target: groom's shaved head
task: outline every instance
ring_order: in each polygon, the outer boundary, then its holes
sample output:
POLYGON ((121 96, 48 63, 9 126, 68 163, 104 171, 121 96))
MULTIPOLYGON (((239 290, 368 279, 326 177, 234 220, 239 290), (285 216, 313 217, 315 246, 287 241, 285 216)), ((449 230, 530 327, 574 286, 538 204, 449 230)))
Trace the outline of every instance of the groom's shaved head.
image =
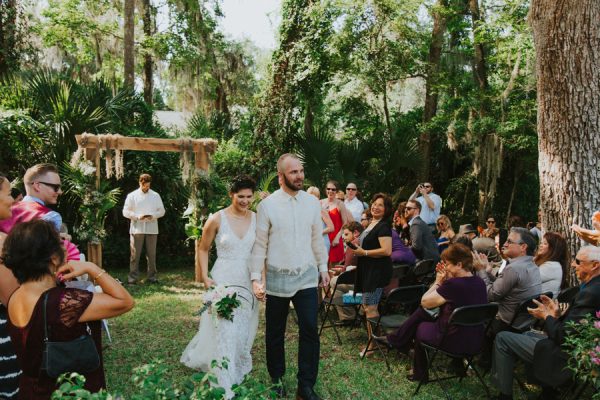
POLYGON ((296 154, 292 153, 286 153, 282 155, 278 158, 277 165, 277 171, 281 173, 285 173, 285 169, 286 161, 289 159, 295 159, 300 161, 300 159, 296 154))

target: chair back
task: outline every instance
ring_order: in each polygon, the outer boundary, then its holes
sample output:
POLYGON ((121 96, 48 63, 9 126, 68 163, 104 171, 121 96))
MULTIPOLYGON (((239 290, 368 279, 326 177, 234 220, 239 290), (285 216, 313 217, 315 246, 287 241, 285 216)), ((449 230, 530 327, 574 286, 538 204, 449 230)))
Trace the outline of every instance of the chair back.
POLYGON ((386 305, 405 305, 420 302, 421 298, 426 291, 426 287, 423 285, 413 285, 409 286, 405 286, 396 288, 391 291, 387 296, 386 305))
POLYGON ((337 278, 336 282, 336 286, 340 284, 355 284, 356 276, 356 269, 351 270, 343 272, 337 278))
POLYGON ((413 273, 414 273, 415 277, 419 278, 420 277, 425 276, 435 271, 435 264, 434 260, 429 259, 425 259, 416 263, 415 266, 413 273))
POLYGON ((553 295, 552 292, 546 292, 539 295, 529 297, 521 302, 517 308, 513 316, 511 323, 509 324, 511 328, 521 331, 527 330, 533 323, 535 318, 528 313, 527 308, 535 308, 537 307, 533 300, 539 300, 542 294, 552 299, 553 295), (518 318, 521 320, 517 323, 518 318))
POLYGON ((488 323, 494 319, 498 311, 498 303, 489 303, 487 304, 473 305, 456 308, 452 313, 449 319, 449 325, 468 326, 477 326, 482 325, 487 326, 488 323))
POLYGON ((561 290, 557 297, 558 302, 561 303, 571 303, 580 291, 580 286, 575 286, 573 287, 572 287, 561 290))

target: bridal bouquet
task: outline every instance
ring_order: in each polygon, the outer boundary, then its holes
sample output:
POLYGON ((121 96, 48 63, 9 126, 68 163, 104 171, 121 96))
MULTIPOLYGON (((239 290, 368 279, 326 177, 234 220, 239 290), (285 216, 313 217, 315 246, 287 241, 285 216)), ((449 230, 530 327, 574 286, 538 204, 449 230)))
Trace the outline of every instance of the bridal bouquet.
POLYGON ((200 315, 208 310, 211 314, 230 321, 233 321, 233 311, 241 305, 237 292, 232 287, 220 286, 220 285, 212 288, 203 295, 203 305, 197 314, 200 315))

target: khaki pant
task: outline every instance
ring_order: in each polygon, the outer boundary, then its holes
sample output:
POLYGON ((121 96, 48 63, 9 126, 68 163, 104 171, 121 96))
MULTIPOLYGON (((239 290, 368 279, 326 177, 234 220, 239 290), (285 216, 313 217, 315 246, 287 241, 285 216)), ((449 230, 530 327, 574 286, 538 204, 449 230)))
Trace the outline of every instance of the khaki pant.
POLYGON ((156 256, 157 234, 130 234, 130 250, 131 254, 130 259, 130 271, 128 277, 128 282, 133 283, 137 282, 139 277, 139 262, 141 255, 144 241, 146 245, 146 256, 148 269, 147 276, 148 281, 157 281, 156 256))

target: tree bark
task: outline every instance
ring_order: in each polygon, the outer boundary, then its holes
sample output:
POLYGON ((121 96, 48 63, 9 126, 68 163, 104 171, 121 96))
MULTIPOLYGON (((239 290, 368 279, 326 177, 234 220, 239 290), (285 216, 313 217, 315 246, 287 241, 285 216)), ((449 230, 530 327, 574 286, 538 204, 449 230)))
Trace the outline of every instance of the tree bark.
POLYGON ((539 157, 538 162, 540 177, 540 204, 543 215, 542 223, 546 231, 558 231, 570 238, 571 250, 574 255, 580 243, 570 229, 571 224, 576 223, 591 228, 590 218, 593 212, 598 209, 600 198, 600 167, 598 163, 600 145, 600 2, 596 0, 532 0, 529 18, 533 31, 536 54, 537 94, 538 111, 537 118, 539 157))
POLYGON ((135 71, 134 44, 134 22, 135 0, 124 0, 124 87, 132 89, 134 88, 135 71))
MULTIPOLYGON (((144 57, 144 100, 148 105, 152 106, 153 102, 153 63, 152 56, 149 49, 146 47, 144 57)), ((152 10, 150 0, 142 0, 143 8, 143 28, 146 41, 154 35, 154 28, 152 16, 152 10)))
POLYGON ((432 35, 429 50, 427 71, 425 100, 423 116, 423 123, 425 127, 421 133, 419 139, 420 152, 423 160, 420 173, 420 181, 430 181, 431 133, 427 127, 427 125, 435 116, 437 112, 438 98, 438 93, 435 87, 437 81, 441 58, 442 48, 444 40, 444 34, 446 30, 446 17, 440 12, 440 8, 446 7, 446 0, 438 0, 432 11, 433 24, 432 35))

